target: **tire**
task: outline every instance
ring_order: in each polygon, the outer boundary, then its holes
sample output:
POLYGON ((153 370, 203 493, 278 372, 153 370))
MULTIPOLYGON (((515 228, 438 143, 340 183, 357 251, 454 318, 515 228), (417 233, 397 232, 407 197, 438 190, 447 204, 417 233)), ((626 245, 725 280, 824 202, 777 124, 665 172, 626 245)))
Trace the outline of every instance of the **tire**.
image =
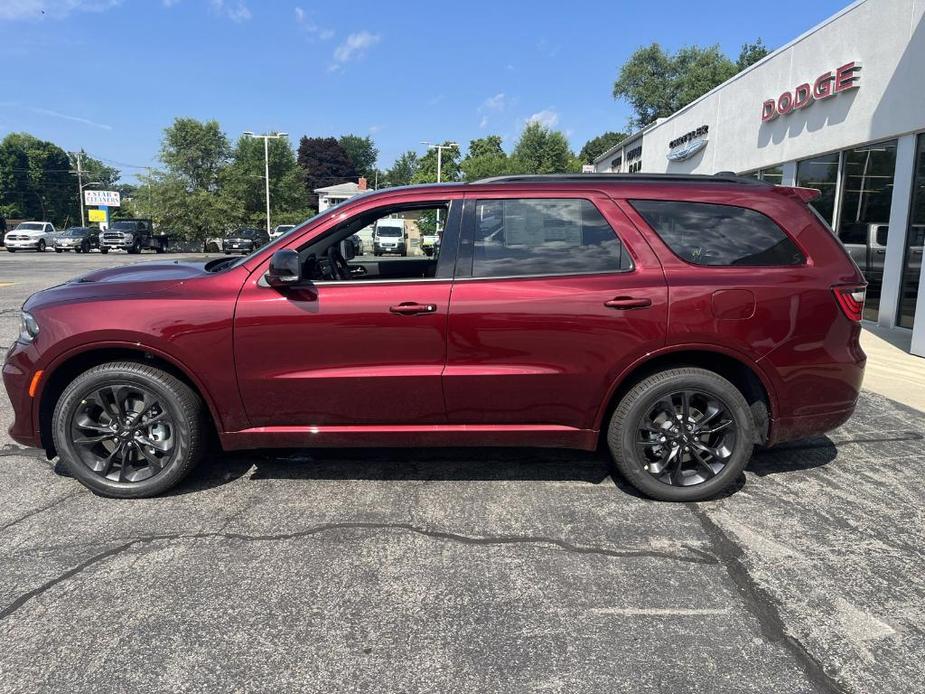
POLYGON ((56 405, 52 420, 52 435, 59 456, 69 472, 82 484, 100 495, 117 498, 140 498, 158 495, 179 483, 201 459, 206 445, 206 420, 203 402, 191 388, 175 377, 157 368, 135 362, 111 362, 94 367, 81 374, 65 388, 56 405), (106 408, 115 408, 124 418, 118 430, 109 425, 113 419, 106 408), (133 424, 143 415, 154 421, 151 425, 133 424), (74 443, 82 435, 92 442, 74 443), (91 464, 102 466, 95 472, 91 464), (119 400, 125 404, 117 408, 119 400), (148 462, 153 458, 157 465, 148 462), (125 456, 119 451, 129 451, 125 456))
POLYGON ((107 254, 109 251, 109 249, 110 248, 101 246, 100 248, 100 252, 103 254, 107 254))
POLYGON ((85 253, 85 254, 90 252, 90 244, 86 241, 81 244, 80 248, 80 252, 85 253))
POLYGON ((135 241, 132 246, 128 250, 128 254, 139 254, 141 251, 141 247, 139 242, 135 241))
POLYGON ((55 248, 55 252, 60 254, 61 253, 63 252, 63 249, 55 248))
POLYGON ((658 500, 687 502, 704 500, 719 495, 736 482, 750 459, 755 439, 755 424, 746 399, 732 383, 712 371, 691 367, 682 367, 658 372, 640 381, 622 398, 612 416, 607 433, 607 441, 616 469, 624 479, 645 495, 658 500), (678 427, 683 420, 685 392, 689 427, 682 431, 678 427), (720 430, 710 433, 715 426, 720 430))
POLYGON ((46 249, 46 243, 44 239, 40 239, 38 242, 37 248, 37 252, 39 252, 44 253, 46 249))
POLYGON ((15 253, 17 249, 7 248, 7 251, 10 253, 15 253))

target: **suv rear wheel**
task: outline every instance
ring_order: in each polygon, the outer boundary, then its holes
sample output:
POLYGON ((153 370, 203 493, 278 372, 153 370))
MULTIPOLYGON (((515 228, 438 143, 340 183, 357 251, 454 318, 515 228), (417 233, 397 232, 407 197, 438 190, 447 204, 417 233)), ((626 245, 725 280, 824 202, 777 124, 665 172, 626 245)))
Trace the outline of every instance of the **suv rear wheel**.
POLYGON ((94 367, 83 373, 67 386, 58 401, 53 416, 53 439, 60 457, 71 474, 90 489, 107 497, 132 498, 153 496, 171 488, 187 475, 201 458, 204 446, 205 419, 202 401, 190 387, 173 376, 157 368, 133 362, 113 362, 94 367))
POLYGON ((607 439, 617 469, 626 480, 644 494, 655 499, 674 501, 696 501, 711 498, 721 493, 737 480, 751 457, 754 441, 754 423, 747 401, 734 385, 716 373, 701 368, 685 367, 658 372, 642 380, 624 396, 611 418, 607 439))

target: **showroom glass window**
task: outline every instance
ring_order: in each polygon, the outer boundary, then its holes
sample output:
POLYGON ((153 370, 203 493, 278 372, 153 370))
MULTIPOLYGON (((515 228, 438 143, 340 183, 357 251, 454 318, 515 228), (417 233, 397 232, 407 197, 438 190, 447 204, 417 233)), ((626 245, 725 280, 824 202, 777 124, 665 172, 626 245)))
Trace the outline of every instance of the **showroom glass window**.
POLYGON ((796 180, 796 186, 820 189, 821 197, 811 203, 816 210, 829 224, 833 224, 839 163, 839 154, 835 153, 812 159, 798 162, 796 180))
POLYGON ((906 235, 906 242, 904 254, 903 274, 901 282, 898 323, 903 327, 912 329, 916 305, 923 254, 923 246, 925 246, 925 135, 919 134, 917 142, 910 223, 906 235))
POLYGON ((502 199, 476 201, 472 277, 496 277, 577 274, 601 272, 619 272, 631 269, 632 263, 615 232, 592 203, 583 199, 502 199))
POLYGON ((842 193, 837 233, 839 238, 846 246, 868 281, 864 318, 873 321, 878 320, 879 308, 895 169, 897 141, 892 140, 845 151, 844 156, 842 193))
POLYGON ((781 185, 783 180, 783 172, 781 166, 775 166, 759 170, 757 173, 757 178, 768 183, 776 185, 781 185))

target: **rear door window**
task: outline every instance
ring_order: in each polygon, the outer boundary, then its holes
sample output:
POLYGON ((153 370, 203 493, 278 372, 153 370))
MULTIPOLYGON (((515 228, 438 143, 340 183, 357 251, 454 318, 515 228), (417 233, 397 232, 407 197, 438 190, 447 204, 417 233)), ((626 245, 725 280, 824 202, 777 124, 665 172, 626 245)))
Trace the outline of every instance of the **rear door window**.
POLYGON ((785 232, 770 218, 757 211, 736 206, 706 203, 653 200, 632 200, 631 204, 673 252, 688 263, 709 266, 783 266, 804 264, 805 258, 785 232))
POLYGON ((595 206, 588 199, 538 198, 534 199, 485 199, 475 201, 471 248, 473 277, 494 277, 559 275, 626 271, 632 268, 630 258, 617 235, 595 206))

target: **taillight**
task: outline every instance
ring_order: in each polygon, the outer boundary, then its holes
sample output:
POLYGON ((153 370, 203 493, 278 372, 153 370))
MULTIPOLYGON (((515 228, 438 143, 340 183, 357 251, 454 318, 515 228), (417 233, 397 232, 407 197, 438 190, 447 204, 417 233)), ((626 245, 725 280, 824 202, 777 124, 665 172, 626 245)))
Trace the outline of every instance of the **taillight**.
POLYGON ((860 322, 862 318, 866 292, 865 286, 839 286, 832 289, 841 309, 849 320, 860 322))

